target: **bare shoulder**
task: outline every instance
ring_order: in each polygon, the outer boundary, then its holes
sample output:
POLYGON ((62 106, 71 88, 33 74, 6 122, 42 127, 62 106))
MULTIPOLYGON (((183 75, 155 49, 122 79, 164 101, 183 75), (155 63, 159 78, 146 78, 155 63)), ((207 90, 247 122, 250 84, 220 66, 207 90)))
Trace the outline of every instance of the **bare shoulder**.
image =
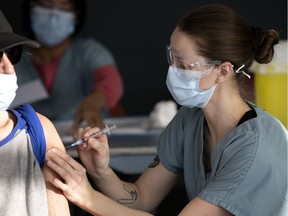
POLYGON ((52 148, 57 148, 62 150, 65 151, 65 149, 60 137, 55 127, 51 121, 45 116, 41 114, 37 113, 37 115, 41 123, 43 128, 46 141, 47 149, 48 150, 52 148))
MULTIPOLYGON (((69 208, 69 206, 67 200, 59 190, 59 189, 54 186, 52 182, 53 182, 55 178, 59 178, 56 173, 47 166, 46 162, 42 170, 44 175, 46 185, 47 195, 48 205, 49 211, 49 215, 70 215, 69 208)), ((43 128, 46 141, 46 151, 47 151, 52 148, 57 148, 65 152, 65 149, 61 140, 52 122, 46 117, 38 113, 37 114, 37 115, 41 123, 43 128)))

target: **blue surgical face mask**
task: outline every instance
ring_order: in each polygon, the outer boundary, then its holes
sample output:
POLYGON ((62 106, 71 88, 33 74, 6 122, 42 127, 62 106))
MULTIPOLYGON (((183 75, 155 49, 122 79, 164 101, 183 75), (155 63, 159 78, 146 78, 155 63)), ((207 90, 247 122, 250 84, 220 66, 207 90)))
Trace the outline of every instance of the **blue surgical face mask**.
POLYGON ((44 45, 49 46, 56 46, 62 42, 74 32, 75 28, 75 14, 71 12, 63 11, 56 9, 47 8, 39 6, 34 6, 31 11, 31 18, 32 26, 31 26, 37 40, 44 45))
POLYGON ((191 71, 179 69, 175 70, 172 66, 170 66, 168 72, 166 83, 169 90, 176 102, 180 105, 185 106, 190 108, 197 107, 202 108, 206 106, 211 98, 215 90, 216 86, 214 84, 211 88, 204 90, 200 90, 199 87, 200 80, 203 75, 209 73, 211 69, 203 72, 199 71, 191 71))

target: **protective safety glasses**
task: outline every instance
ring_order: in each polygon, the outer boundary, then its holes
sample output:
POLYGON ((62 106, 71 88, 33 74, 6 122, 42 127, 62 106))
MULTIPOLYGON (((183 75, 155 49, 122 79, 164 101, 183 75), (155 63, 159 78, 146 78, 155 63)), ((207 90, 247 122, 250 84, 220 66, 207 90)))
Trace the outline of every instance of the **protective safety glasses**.
POLYGON ((177 69, 185 70, 190 71, 205 71, 212 68, 212 67, 220 65, 223 62, 219 61, 208 61, 202 62, 192 58, 189 59, 193 59, 193 62, 189 61, 181 56, 168 44, 166 48, 166 52, 168 63, 171 66, 177 71, 177 69))
POLYGON ((4 53, 6 53, 6 54, 9 59, 11 63, 11 64, 15 65, 16 64, 20 61, 22 54, 22 46, 20 45, 18 46, 17 46, 7 49, 3 51, 4 50, 0 50, 0 61, 1 63, 4 53))

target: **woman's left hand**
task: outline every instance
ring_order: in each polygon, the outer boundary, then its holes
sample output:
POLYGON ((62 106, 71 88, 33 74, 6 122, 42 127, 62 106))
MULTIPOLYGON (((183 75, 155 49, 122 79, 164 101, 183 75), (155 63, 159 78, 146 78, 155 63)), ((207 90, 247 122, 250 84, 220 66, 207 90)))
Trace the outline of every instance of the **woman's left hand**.
POLYGON ((48 151, 48 156, 47 165, 61 177, 53 179, 53 185, 63 191, 63 193, 67 199, 76 205, 80 207, 85 205, 88 200, 93 200, 92 198, 94 189, 93 189, 88 180, 86 173, 86 169, 79 163, 67 154, 57 149, 53 148, 54 149, 48 151))

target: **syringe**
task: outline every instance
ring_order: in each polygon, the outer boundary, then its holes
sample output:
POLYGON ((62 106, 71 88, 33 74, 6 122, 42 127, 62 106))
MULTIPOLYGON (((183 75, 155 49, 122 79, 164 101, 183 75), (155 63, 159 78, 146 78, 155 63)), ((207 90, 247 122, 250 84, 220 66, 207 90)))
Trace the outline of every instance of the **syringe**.
POLYGON ((102 129, 96 133, 88 137, 82 138, 67 146, 65 146, 65 148, 69 148, 75 146, 76 146, 85 142, 90 138, 93 138, 98 137, 103 134, 107 134, 110 135, 110 132, 111 130, 116 128, 116 127, 115 123, 113 126, 109 127, 108 126, 109 125, 105 125, 106 127, 102 129))

